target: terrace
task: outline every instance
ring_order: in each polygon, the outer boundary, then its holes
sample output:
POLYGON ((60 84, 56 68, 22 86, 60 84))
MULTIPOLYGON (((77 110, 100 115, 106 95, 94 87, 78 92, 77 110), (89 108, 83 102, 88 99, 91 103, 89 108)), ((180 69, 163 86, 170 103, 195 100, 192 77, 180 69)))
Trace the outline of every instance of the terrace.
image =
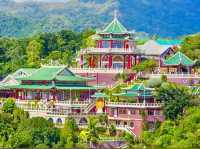
POLYGON ((129 49, 125 48, 98 48, 90 47, 92 48, 81 49, 80 54, 100 54, 98 53, 107 54, 111 53, 114 54, 138 54, 139 52, 140 51, 134 48, 127 48, 129 49))

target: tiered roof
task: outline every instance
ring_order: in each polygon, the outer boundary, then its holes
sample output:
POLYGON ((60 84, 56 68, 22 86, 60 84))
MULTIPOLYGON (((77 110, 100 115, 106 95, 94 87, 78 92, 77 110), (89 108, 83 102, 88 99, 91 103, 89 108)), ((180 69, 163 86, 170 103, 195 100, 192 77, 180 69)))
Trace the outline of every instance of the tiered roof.
POLYGON ((83 77, 73 74, 70 70, 65 67, 61 66, 44 66, 42 67, 33 73, 31 73, 33 74, 27 77, 24 77, 23 80, 29 80, 36 81, 45 80, 49 81, 53 80, 64 81, 86 81, 91 80, 91 78, 87 78, 83 77))
POLYGON ((88 87, 85 83, 90 80, 93 80, 93 78, 87 78, 76 75, 70 71, 70 70, 63 66, 44 66, 32 72, 33 73, 24 77, 19 77, 16 79, 20 81, 19 82, 15 84, 9 84, 3 83, 2 82, 1 87, 13 89, 45 89, 47 90, 55 88, 61 90, 82 90, 97 89, 97 87, 89 86, 88 87), (47 81, 46 84, 38 84, 38 81, 47 81), (29 83, 23 81, 30 81, 29 83))
POLYGON ((126 88, 122 88, 126 91, 125 92, 114 94, 112 95, 114 96, 129 97, 152 97, 152 89, 146 88, 143 83, 136 83, 134 84, 130 87, 126 88))
POLYGON ((164 64, 167 66, 176 66, 180 65, 187 66, 192 66, 196 63, 193 61, 188 57, 184 54, 180 52, 177 52, 177 53, 168 59, 164 61, 164 64))
POLYGON ((101 93, 97 92, 93 95, 91 96, 94 98, 108 98, 108 97, 105 93, 101 93))
POLYGON ((101 32, 99 33, 102 34, 129 34, 128 30, 123 26, 117 18, 116 16, 115 16, 112 22, 101 32))

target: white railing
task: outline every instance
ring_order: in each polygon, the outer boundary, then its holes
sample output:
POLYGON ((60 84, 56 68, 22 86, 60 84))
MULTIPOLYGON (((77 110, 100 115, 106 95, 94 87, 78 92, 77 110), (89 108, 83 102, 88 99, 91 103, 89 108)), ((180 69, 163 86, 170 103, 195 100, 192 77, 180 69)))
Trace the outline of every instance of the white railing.
POLYGON ((200 75, 198 74, 174 74, 164 73, 158 74, 154 73, 156 74, 153 73, 152 74, 148 74, 146 75, 152 78, 157 78, 162 76, 163 75, 167 76, 169 78, 200 78, 200 75))
POLYGON ((96 48, 90 47, 92 48, 81 49, 80 53, 82 54, 89 53, 134 53, 137 51, 133 48, 127 48, 129 49, 123 48, 96 48))
MULTIPOLYGON (((76 105, 83 106, 87 106, 90 102, 90 100, 86 101, 73 101, 68 100, 64 101, 57 101, 53 102, 54 105, 65 106, 76 105)), ((36 103, 36 101, 34 100, 16 100, 16 104, 21 105, 35 105, 36 103)), ((50 102, 43 101, 39 101, 38 100, 37 105, 49 105, 52 103, 50 102)))
POLYGON ((163 104, 161 103, 129 103, 115 102, 107 102, 107 106, 112 107, 133 107, 148 108, 146 107, 151 108, 159 108, 163 106, 163 104))
POLYGON ((120 69, 106 68, 70 68, 70 70, 74 73, 121 73, 125 70, 124 69, 120 69))
POLYGON ((74 106, 72 105, 81 106, 86 106, 91 102, 87 101, 71 101, 67 100, 69 101, 57 101, 53 104, 55 105, 62 106, 74 106))

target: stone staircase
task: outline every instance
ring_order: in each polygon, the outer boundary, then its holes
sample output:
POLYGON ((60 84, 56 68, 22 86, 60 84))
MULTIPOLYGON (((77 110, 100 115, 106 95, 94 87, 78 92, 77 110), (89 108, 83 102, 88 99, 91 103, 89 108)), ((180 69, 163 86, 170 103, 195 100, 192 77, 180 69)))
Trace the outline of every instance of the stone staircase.
POLYGON ((91 101, 91 104, 90 102, 84 110, 85 113, 89 113, 92 109, 92 107, 93 109, 95 105, 95 101, 91 101))

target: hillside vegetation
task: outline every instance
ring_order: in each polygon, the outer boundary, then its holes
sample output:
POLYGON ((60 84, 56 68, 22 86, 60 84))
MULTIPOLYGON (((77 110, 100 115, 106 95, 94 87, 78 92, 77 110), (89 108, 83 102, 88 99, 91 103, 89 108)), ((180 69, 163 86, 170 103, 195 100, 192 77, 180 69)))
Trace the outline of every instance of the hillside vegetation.
POLYGON ((199 32, 200 21, 200 15, 199 17, 200 9, 197 7, 200 5, 200 1, 196 0, 161 0, 157 1, 153 0, 115 0, 66 0, 66 2, 58 2, 55 0, 51 0, 51 2, 31 2, 29 1, 17 3, 11 0, 0 0, 0 36, 8 36, 25 37, 41 32, 53 32, 65 29, 72 29, 78 31, 88 28, 101 28, 111 21, 115 9, 118 10, 118 15, 123 24, 130 30, 134 30, 141 32, 146 32, 153 36, 154 34, 165 37, 175 37, 199 32))

